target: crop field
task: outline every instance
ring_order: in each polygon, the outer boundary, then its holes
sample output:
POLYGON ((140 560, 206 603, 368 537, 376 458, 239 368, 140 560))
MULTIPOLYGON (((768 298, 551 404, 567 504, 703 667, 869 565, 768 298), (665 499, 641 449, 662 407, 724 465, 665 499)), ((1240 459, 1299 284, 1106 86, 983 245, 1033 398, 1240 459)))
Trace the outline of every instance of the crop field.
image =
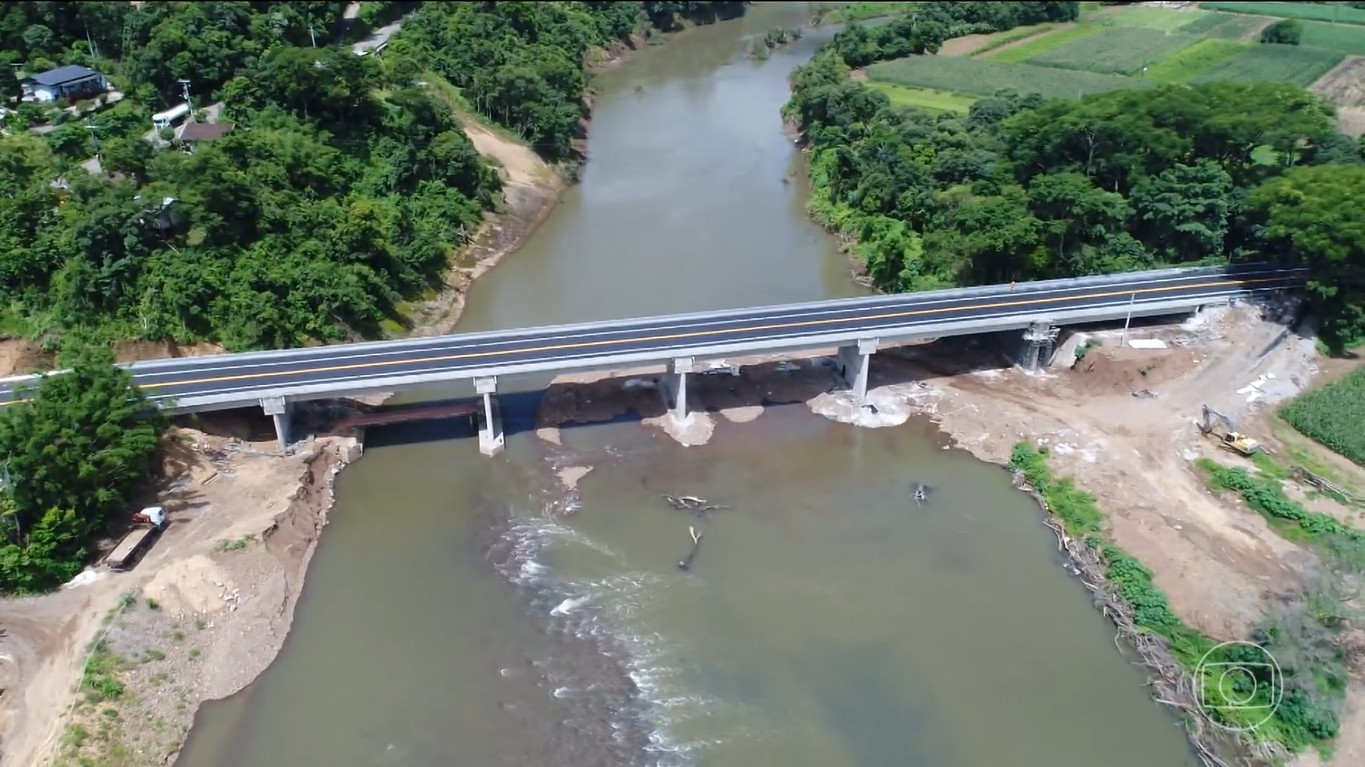
POLYGON ((912 56, 908 58, 876 64, 867 69, 869 79, 911 87, 953 92, 981 97, 994 95, 999 90, 1012 89, 1022 94, 1037 93, 1046 98, 1077 98, 1084 95, 1127 88, 1152 86, 1149 81, 1110 75, 1038 67, 984 59, 912 56))
POLYGON ((1292 83, 1304 87, 1314 82, 1344 58, 1344 53, 1300 46, 1259 44, 1245 48, 1241 53, 1205 70, 1190 82, 1199 83, 1218 80, 1276 82, 1292 83))
POLYGON ((910 87, 887 82, 873 80, 866 83, 868 87, 887 95, 893 107, 912 107, 937 112, 946 112, 966 114, 977 98, 940 91, 910 87))
POLYGON ((989 55, 990 60, 1005 63, 1021 63, 1035 56, 1099 32, 1103 27, 1082 25, 1059 29, 1034 39, 989 55))
POLYGON ((1365 369, 1358 369, 1346 377, 1295 399, 1282 409, 1281 414, 1293 427, 1305 435, 1365 467, 1365 429, 1360 428, 1365 421, 1365 369))
POLYGON ((1180 33, 1197 35, 1207 38, 1234 40, 1243 38, 1267 21, 1266 17, 1251 16, 1231 13, 1207 13, 1179 28, 1180 33))
POLYGON ((1029 59, 1028 63, 1044 66, 1106 74, 1133 74, 1158 61, 1198 42, 1199 37, 1145 28, 1105 28, 1099 32, 1029 59))
POLYGON ((1352 8, 1339 3, 1277 2, 1204 2, 1200 4, 1202 8, 1237 13, 1300 19, 1359 24, 1365 25, 1365 10, 1352 8))
POLYGON ((1179 11, 1147 6, 1134 6, 1119 13, 1105 18, 1101 23, 1107 26, 1130 27, 1151 29, 1169 32, 1181 29, 1194 21, 1215 14, 1205 11, 1179 11))
POLYGON ((1163 84, 1179 84, 1188 82, 1200 74, 1237 56, 1248 48, 1246 44, 1224 39, 1206 39, 1165 58, 1150 66, 1145 76, 1149 80, 1163 84))
POLYGON ((1302 45, 1360 55, 1365 55, 1365 26, 1344 24, 1335 24, 1305 20, 1302 24, 1303 30, 1302 45))

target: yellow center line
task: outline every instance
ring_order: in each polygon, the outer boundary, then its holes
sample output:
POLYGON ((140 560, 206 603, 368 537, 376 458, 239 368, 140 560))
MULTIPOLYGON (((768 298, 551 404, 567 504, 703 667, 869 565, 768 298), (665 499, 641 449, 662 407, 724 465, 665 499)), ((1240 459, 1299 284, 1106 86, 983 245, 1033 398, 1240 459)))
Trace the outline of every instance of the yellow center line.
MULTIPOLYGON (((145 389, 173 386, 190 386, 292 375, 304 375, 370 369, 396 366, 425 365, 434 363, 522 354, 530 354, 638 343, 649 343, 739 333, 790 329, 861 321, 867 322, 939 313, 978 310, 1149 293, 1167 292, 1225 285, 1226 280, 1173 287, 1165 286, 1069 296, 1038 298, 963 306, 910 310, 869 316, 828 318, 734 328, 704 330, 660 335, 590 341, 456 354, 422 358, 353 363, 295 370, 257 372, 141 385, 145 389)), ((1245 283, 1280 281, 1283 277, 1241 281, 1245 283)))
MULTIPOLYGON (((399 366, 420 365, 460 360, 600 347, 625 344, 658 342, 746 332, 781 330, 853 322, 869 322, 915 316, 1063 302, 1068 301, 1180 291, 1227 285, 1225 280, 1176 286, 1163 286, 1065 296, 1022 299, 1010 301, 910 310, 858 317, 840 317, 733 328, 717 329, 648 336, 590 341, 457 354, 413 359, 396 359, 281 371, 268 371, 156 383, 140 384, 140 389, 152 389, 173 386, 191 386, 293 375, 306 375, 399 366)), ((1281 281, 1287 278, 1281 276, 1238 281, 1241 285, 1281 281)), ((25 402, 30 400, 13 400, 0 406, 25 402)))

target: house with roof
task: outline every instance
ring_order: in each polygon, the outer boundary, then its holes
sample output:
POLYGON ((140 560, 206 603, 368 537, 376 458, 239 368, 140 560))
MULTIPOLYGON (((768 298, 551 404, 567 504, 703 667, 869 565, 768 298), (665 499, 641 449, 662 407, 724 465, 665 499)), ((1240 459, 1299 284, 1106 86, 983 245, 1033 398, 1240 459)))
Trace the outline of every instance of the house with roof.
POLYGON ((110 90, 110 83, 104 75, 81 65, 67 65, 43 72, 26 78, 22 84, 26 93, 31 95, 36 101, 48 103, 64 99, 74 99, 96 95, 110 90))
POLYGON ((186 153, 193 153, 195 144, 204 141, 212 141, 220 139, 235 127, 233 123, 210 123, 188 122, 178 127, 175 132, 174 139, 186 153))

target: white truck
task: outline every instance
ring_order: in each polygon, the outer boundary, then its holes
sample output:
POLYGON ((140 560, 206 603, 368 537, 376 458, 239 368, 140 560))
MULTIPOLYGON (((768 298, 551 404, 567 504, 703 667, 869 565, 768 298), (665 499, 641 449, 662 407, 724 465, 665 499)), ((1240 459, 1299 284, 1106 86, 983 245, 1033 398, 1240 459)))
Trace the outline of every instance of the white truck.
POLYGON ((145 508, 132 516, 132 529, 122 538, 114 549, 103 559, 103 564, 111 569, 120 571, 129 569, 136 561, 139 556, 152 541, 166 527, 166 516, 164 508, 159 506, 145 508))

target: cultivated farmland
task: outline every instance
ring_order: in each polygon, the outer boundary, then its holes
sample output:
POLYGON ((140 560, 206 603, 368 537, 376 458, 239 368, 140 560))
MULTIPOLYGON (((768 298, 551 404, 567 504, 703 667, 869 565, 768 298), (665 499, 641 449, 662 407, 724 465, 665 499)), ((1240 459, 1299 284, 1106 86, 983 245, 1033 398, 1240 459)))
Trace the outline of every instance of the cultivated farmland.
POLYGON ((1322 388, 1299 397, 1283 408, 1282 415, 1295 429, 1357 463, 1365 467, 1365 429, 1360 428, 1365 422, 1365 369, 1358 369, 1346 377, 1322 388))
POLYGON ((1101 28, 1097 26, 1082 25, 1062 28, 1055 31, 990 54, 991 60, 1007 63, 1020 63, 1045 52, 1099 32, 1101 28))
POLYGON ((1251 16, 1229 13, 1207 13, 1179 28, 1179 32, 1210 38, 1233 40, 1244 38, 1268 20, 1263 17, 1251 16))
POLYGON ((1134 6, 1114 15, 1106 17, 1100 23, 1109 26, 1144 28, 1172 32, 1185 27, 1195 21, 1215 14, 1204 11, 1179 11, 1147 6, 1134 6))
POLYGON ((1306 21, 1301 23, 1303 28, 1302 45, 1360 55, 1365 55, 1365 25, 1334 24, 1312 21, 1306 21))
POLYGON ((1206 39, 1161 60, 1149 68, 1145 77, 1157 83, 1168 84, 1186 83, 1205 71, 1237 56, 1247 48, 1246 44, 1230 40, 1214 39, 1206 39))
POLYGON ((1200 40, 1195 36, 1164 32, 1154 29, 1133 27, 1129 28, 1106 28, 1099 32, 1029 59, 1028 63, 1052 67, 1109 74, 1136 74, 1143 68, 1200 40))
POLYGON ((1330 70, 1345 57, 1341 52, 1324 50, 1299 46, 1261 44, 1248 47, 1236 56, 1206 70, 1191 81, 1197 83, 1219 80, 1277 82, 1284 82, 1306 87, 1330 70))
POLYGON ((1237 13, 1321 21, 1365 24, 1365 10, 1352 8, 1339 3, 1275 2, 1202 2, 1201 8, 1237 13))
POLYGON ((955 92, 982 97, 994 95, 998 90, 1011 89, 1023 94, 1036 92, 1046 98, 1075 98, 1089 94, 1136 87, 1151 87, 1151 82, 1119 76, 1037 67, 1024 64, 1012 64, 986 59, 913 56, 903 59, 880 63, 868 68, 867 73, 870 79, 913 87, 955 92))

